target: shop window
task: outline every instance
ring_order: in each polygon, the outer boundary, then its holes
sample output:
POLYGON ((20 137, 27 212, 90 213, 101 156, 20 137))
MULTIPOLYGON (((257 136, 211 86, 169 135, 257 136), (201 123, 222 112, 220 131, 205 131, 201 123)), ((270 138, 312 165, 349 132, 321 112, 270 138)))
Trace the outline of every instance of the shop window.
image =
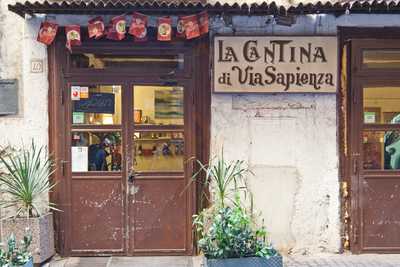
POLYGON ((121 132, 99 132, 91 131, 85 132, 79 131, 81 132, 72 132, 71 149, 71 156, 72 172, 105 171, 109 171, 120 172, 122 167, 122 159, 121 132))
POLYGON ((363 95, 364 114, 363 115, 364 119, 364 123, 373 124, 400 124, 400 87, 368 87, 364 88, 363 95))
POLYGON ((173 132, 135 132, 133 137, 134 147, 134 170, 140 172, 153 171, 161 171, 182 172, 184 163, 184 132, 175 131, 173 132))
POLYGON ((183 125, 184 121, 184 91, 183 87, 173 86, 134 86, 134 120, 135 124, 148 125, 183 125))
POLYGON ((378 69, 395 69, 400 68, 400 50, 396 49, 365 49, 362 53, 362 63, 365 68, 378 69))
POLYGON ((375 170, 396 170, 400 169, 400 131, 396 130, 390 130, 386 131, 363 131, 363 165, 364 169, 375 170))
POLYGON ((138 69, 142 70, 147 69, 152 70, 161 68, 164 70, 184 70, 184 54, 170 55, 160 55, 154 56, 144 55, 114 55, 100 54, 84 53, 82 54, 72 54, 70 58, 70 64, 72 68, 85 69, 129 69, 131 70, 138 69))
POLYGON ((72 124, 75 125, 83 124, 90 125, 110 125, 121 124, 121 85, 96 85, 92 86, 71 86, 72 110, 72 124))

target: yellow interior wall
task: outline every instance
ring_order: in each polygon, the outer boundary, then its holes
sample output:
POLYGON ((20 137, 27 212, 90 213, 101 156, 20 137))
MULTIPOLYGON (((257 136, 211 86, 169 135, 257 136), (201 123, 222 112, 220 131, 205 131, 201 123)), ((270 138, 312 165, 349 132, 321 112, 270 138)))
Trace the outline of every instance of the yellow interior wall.
POLYGON ((381 111, 380 117, 382 121, 383 118, 383 112, 400 112, 400 87, 385 87, 373 88, 369 87, 364 89, 364 107, 371 108, 380 108, 380 113, 381 111))

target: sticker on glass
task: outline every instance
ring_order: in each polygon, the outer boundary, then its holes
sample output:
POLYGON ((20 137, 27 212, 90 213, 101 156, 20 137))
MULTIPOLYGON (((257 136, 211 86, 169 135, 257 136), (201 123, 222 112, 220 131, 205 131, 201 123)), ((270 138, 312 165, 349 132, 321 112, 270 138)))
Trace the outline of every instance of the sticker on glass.
POLYGON ((76 101, 76 100, 80 100, 80 86, 72 86, 71 89, 71 100, 76 101))

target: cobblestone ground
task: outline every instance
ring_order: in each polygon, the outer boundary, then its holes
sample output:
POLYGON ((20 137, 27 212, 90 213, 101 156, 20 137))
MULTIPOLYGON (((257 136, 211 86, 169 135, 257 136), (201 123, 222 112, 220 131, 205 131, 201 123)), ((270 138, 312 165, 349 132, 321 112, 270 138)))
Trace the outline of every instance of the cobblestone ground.
POLYGON ((400 267, 400 255, 377 255, 373 254, 359 255, 343 255, 340 254, 336 255, 332 255, 306 256, 301 256, 289 257, 291 256, 285 258, 285 267, 400 267))

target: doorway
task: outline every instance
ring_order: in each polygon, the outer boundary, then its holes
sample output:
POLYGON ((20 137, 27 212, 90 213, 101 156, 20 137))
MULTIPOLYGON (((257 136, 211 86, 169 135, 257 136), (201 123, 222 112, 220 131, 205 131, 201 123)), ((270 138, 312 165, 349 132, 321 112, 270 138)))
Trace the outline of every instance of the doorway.
POLYGON ((350 155, 348 166, 351 187, 352 223, 352 251, 356 253, 400 253, 400 212, 399 208, 400 200, 400 49, 400 42, 396 40, 374 39, 352 39, 351 44, 351 78, 349 127, 350 155))
POLYGON ((61 254, 67 256, 127 255, 191 255, 194 251, 194 242, 191 219, 198 208, 197 197, 198 190, 195 184, 190 183, 194 165, 191 159, 195 158, 206 161, 208 157, 208 149, 198 149, 202 145, 208 145, 209 113, 209 88, 205 82, 208 71, 199 71, 208 66, 208 41, 204 40, 189 45, 180 43, 167 45, 152 44, 136 47, 127 42, 114 42, 104 41, 104 46, 99 47, 99 40, 93 46, 89 40, 70 53, 61 47, 62 54, 57 47, 62 45, 63 40, 59 40, 49 50, 51 71, 50 80, 52 87, 50 120, 58 126, 51 131, 52 140, 50 145, 58 159, 56 178, 59 182, 58 190, 51 196, 63 211, 56 215, 57 245, 61 254))

